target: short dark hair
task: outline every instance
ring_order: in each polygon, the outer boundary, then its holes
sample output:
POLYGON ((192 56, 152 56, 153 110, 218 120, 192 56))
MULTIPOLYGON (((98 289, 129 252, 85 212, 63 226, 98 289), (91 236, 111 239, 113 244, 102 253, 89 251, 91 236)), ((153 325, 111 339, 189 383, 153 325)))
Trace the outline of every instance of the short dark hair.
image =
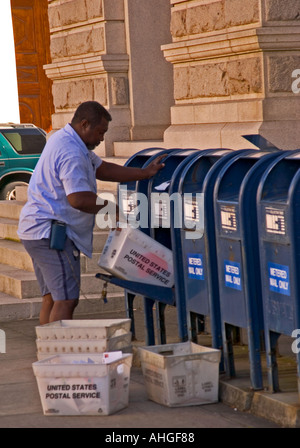
POLYGON ((101 104, 96 101, 87 101, 80 104, 75 112, 73 117, 71 123, 74 124, 78 123, 85 119, 90 123, 92 127, 96 126, 100 122, 103 117, 108 121, 113 120, 110 114, 101 104))

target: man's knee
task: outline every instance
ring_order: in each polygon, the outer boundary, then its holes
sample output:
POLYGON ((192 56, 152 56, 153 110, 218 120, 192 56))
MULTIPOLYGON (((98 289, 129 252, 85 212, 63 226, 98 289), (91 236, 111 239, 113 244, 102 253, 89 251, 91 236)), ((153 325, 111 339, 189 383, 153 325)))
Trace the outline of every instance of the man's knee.
POLYGON ((55 301, 51 313, 50 319, 52 322, 56 320, 72 319, 73 313, 79 301, 78 299, 72 299, 74 300, 69 300, 55 301))
POLYGON ((73 300, 68 300, 58 301, 54 303, 59 305, 58 306, 62 309, 64 309, 72 311, 75 309, 78 304, 79 300, 77 299, 71 299, 73 300))
POLYGON ((47 304, 45 305, 49 305, 53 306, 53 302, 54 304, 52 296, 49 292, 48 294, 44 295, 43 298, 43 303, 47 304))

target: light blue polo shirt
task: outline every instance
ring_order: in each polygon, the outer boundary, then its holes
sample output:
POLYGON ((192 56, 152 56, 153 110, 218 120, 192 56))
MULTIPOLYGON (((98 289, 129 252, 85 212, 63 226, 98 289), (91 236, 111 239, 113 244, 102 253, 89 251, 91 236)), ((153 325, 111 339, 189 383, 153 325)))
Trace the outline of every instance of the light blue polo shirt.
POLYGON ((51 223, 53 219, 65 222, 67 226, 67 235, 75 244, 79 250, 89 257, 92 257, 93 230, 95 221, 95 215, 77 210, 70 205, 67 199, 67 195, 78 192, 87 191, 97 193, 96 172, 102 161, 96 154, 89 150, 73 128, 68 123, 64 128, 53 134, 49 139, 36 166, 28 187, 28 199, 21 212, 19 221, 18 236, 24 240, 35 240, 50 237, 51 223))

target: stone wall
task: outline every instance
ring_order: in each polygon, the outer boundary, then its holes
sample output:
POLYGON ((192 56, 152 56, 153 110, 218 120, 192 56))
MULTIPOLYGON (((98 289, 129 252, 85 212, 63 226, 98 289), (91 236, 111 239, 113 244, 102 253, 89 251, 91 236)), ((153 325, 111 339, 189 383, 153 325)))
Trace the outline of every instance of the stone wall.
POLYGON ((176 143, 182 147, 190 146, 203 147, 231 147, 235 149, 248 146, 240 135, 255 133, 259 133, 281 148, 297 149, 300 133, 297 129, 299 117, 299 99, 292 90, 292 71, 300 67, 300 21, 300 2, 292 0, 216 0, 171 0, 171 23, 172 43, 162 46, 166 59, 173 64, 174 80, 174 96, 175 104, 171 109, 171 125, 164 134, 165 143, 171 146, 176 143))
POLYGON ((98 152, 102 155, 106 153, 111 154, 114 139, 128 139, 131 123, 128 93, 128 57, 126 49, 126 43, 123 0, 103 0, 99 1, 89 0, 49 0, 50 44, 52 63, 45 67, 47 76, 53 80, 53 94, 55 110, 53 117, 53 129, 59 129, 69 122, 75 110, 80 103, 87 100, 97 100, 110 110, 115 116, 105 145, 100 146, 98 152))
POLYGON ((53 94, 55 110, 52 120, 54 129, 59 129, 69 122, 77 106, 82 102, 88 100, 97 100, 108 108, 113 118, 104 142, 96 151, 100 154, 109 156, 114 154, 114 142, 150 138, 162 139, 164 130, 170 125, 170 107, 173 96, 172 77, 172 65, 166 62, 161 52, 160 45, 170 41, 170 15, 169 4, 164 0, 152 0, 151 9, 148 0, 72 0, 48 0, 49 21, 50 27, 51 64, 45 65, 46 75, 53 80, 53 94), (165 101, 161 104, 162 91, 165 101))
POLYGON ((53 117, 53 128, 58 129, 68 122, 79 103, 89 99, 96 99, 109 109, 114 119, 104 142, 97 151, 101 155, 116 155, 126 157, 129 153, 127 142, 148 144, 147 140, 157 140, 163 147, 230 147, 235 149, 248 146, 242 135, 259 133, 279 147, 286 149, 298 148, 300 137, 299 91, 292 88, 296 71, 300 83, 300 0, 174 0, 48 0, 52 63, 45 67, 47 75, 52 79, 55 110, 53 117))

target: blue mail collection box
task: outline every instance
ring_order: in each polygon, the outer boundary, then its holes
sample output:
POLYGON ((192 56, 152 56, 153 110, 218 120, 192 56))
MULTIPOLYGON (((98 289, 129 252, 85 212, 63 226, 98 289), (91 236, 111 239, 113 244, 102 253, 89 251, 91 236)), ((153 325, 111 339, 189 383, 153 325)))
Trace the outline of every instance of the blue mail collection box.
MULTIPOLYGON (((174 247, 172 241, 172 228, 174 224, 172 217, 172 207, 177 206, 175 197, 175 203, 170 195, 170 187, 172 180, 187 162, 197 156, 201 151, 194 149, 178 149, 167 154, 164 160, 165 167, 154 176, 147 181, 147 188, 145 188, 145 182, 141 183, 141 191, 147 191, 150 221, 149 234, 152 238, 174 251, 174 247)), ((176 287, 175 285, 174 296, 178 319, 178 332, 181 341, 186 341, 188 337, 186 319, 185 304, 184 297, 179 301, 176 292, 176 287)), ((156 320, 158 329, 157 334, 161 344, 166 343, 166 332, 164 318, 164 313, 166 302, 162 295, 156 306, 157 317, 156 320)), ((175 256, 173 251, 174 268, 175 272, 180 262, 175 256)))
MULTIPOLYGON (((276 356, 276 344, 281 334, 292 336, 297 329, 295 336, 299 335, 300 323, 300 239, 300 154, 298 149, 287 153, 283 158, 273 161, 264 174, 259 185, 257 199, 261 268, 265 337, 269 388, 273 392, 279 391, 279 377, 276 356)), ((297 359, 298 373, 298 390, 300 394, 300 361, 299 348, 297 344, 291 344, 291 355, 293 350, 297 359)))
MULTIPOLYGON (((135 221, 140 218, 134 213, 137 203, 135 193, 138 193, 142 188, 138 181, 134 181, 132 182, 123 182, 118 185, 118 204, 128 222, 135 221)), ((145 289, 139 285, 104 274, 98 273, 96 277, 124 288, 126 314, 131 320, 131 330, 133 338, 135 337, 134 307, 133 303, 137 294, 143 295, 145 289), (136 286, 140 287, 138 291, 136 290, 136 286)), ((173 151, 173 149, 166 150, 166 149, 155 147, 154 147, 141 150, 129 158, 124 165, 125 166, 136 168, 141 168, 149 163, 159 155, 167 154, 173 151)), ((152 342, 153 338, 153 325, 150 329, 150 323, 149 326, 148 337, 152 342)), ((152 293, 159 294, 159 288, 151 288, 152 293)), ((149 235, 149 227, 142 228, 138 227, 143 231, 149 235)), ((172 303, 173 301, 172 294, 169 294, 167 299, 172 303)), ((147 307, 147 299, 144 299, 146 309, 147 307)))
MULTIPOLYGON (((132 219, 136 219, 134 212, 136 205, 136 199, 133 194, 139 192, 139 182, 134 181, 132 182, 126 182, 118 184, 118 204, 125 217, 129 223, 132 219)), ((136 168, 142 168, 147 162, 152 160, 159 155, 165 154, 173 150, 164 150, 163 148, 153 147, 141 150, 129 158, 124 165, 125 166, 136 168)), ((136 294, 132 291, 130 291, 125 287, 129 285, 121 283, 120 286, 124 286, 125 303, 127 316, 131 319, 131 331, 134 338, 135 335, 135 328, 133 306, 134 299, 136 294)), ((140 229, 148 233, 149 233, 147 228, 145 229, 140 229)), ((98 274, 99 277, 106 277, 98 274)))
POLYGON ((229 161, 221 170, 215 184, 214 191, 214 201, 216 232, 216 240, 219 286, 221 319, 225 366, 227 373, 231 376, 235 376, 233 344, 233 327, 247 328, 250 368, 250 376, 253 389, 263 389, 261 354, 264 324, 261 285, 259 247, 257 218, 256 195, 259 182, 263 174, 272 161, 282 157, 285 153, 281 151, 269 152, 265 151, 251 150, 229 161))
POLYGON ((188 327, 188 338, 196 342, 199 320, 203 322, 206 316, 210 316, 213 342, 214 348, 221 348, 222 342, 220 326, 217 278, 215 268, 211 269, 215 259, 214 230, 213 200, 212 196, 214 181, 219 170, 228 159, 238 155, 234 151, 223 149, 202 150, 197 156, 189 159, 178 167, 174 174, 170 186, 170 196, 177 193, 181 199, 181 207, 173 208, 171 220, 172 224, 171 232, 173 253, 174 260, 177 260, 176 268, 174 272, 175 280, 175 291, 178 313, 186 314, 186 319, 188 327), (181 225, 175 226, 177 220, 181 225), (211 300, 214 295, 215 301, 211 300))
MULTIPOLYGON (((165 246, 171 249, 170 226, 161 225, 164 220, 166 207, 161 202, 157 203, 152 203, 151 198, 152 194, 168 193, 168 186, 174 172, 178 165, 188 157, 195 154, 200 150, 194 149, 173 149, 163 150, 159 148, 150 148, 139 152, 130 158, 124 165, 134 167, 145 167, 153 161, 157 156, 162 155, 167 157, 164 159, 165 167, 157 173, 158 174, 150 179, 133 182, 123 183, 119 185, 119 204, 128 220, 129 224, 134 226, 165 246), (147 200, 147 219, 145 220, 141 213, 136 214, 136 210, 145 212, 145 208, 140 207, 140 198, 145 205, 145 197, 147 200), (155 225, 151 221, 153 217, 158 219, 155 225)), ((124 287, 127 316, 132 319, 132 326, 131 331, 135 334, 134 324, 133 301, 137 294, 143 296, 144 300, 144 308, 146 328, 146 337, 147 345, 151 345, 155 344, 155 332, 153 320, 153 304, 157 302, 156 310, 157 316, 157 333, 160 343, 165 343, 164 310, 165 305, 176 305, 174 293, 174 289, 160 287, 128 281, 108 276, 104 274, 97 274, 98 278, 106 280, 119 286, 124 287)), ((180 336, 182 340, 186 340, 185 334, 186 326, 184 322, 178 322, 180 336)))

